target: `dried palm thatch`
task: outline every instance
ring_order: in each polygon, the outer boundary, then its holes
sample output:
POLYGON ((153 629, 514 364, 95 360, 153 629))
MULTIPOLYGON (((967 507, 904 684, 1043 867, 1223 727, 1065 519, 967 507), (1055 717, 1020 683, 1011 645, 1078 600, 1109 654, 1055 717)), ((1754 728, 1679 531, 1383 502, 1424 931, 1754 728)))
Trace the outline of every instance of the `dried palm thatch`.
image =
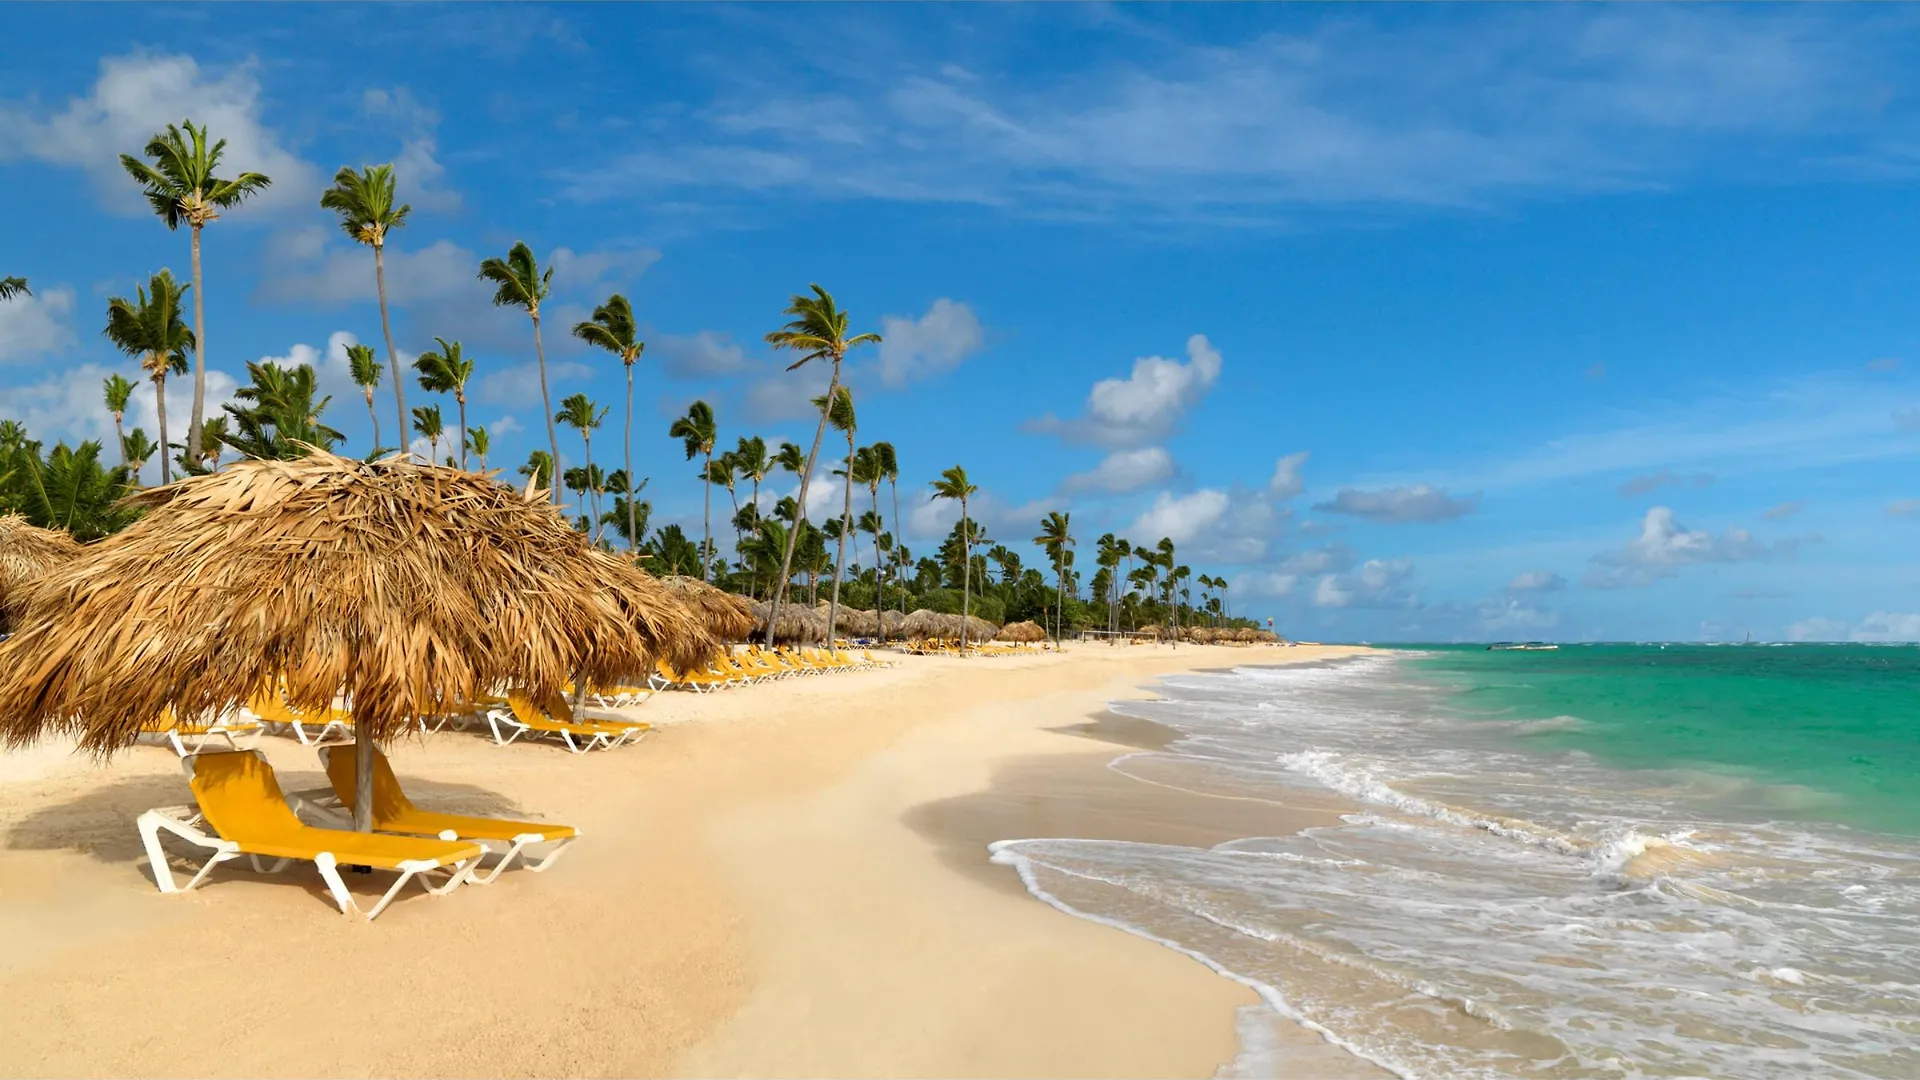
POLYGON ((1215 633, 1212 628, 1204 627, 1194 627, 1185 632, 1189 640, 1197 644, 1208 644, 1214 640, 1215 633))
POLYGON ((684 667, 706 663, 718 645, 651 575, 593 548, 537 492, 518 492, 477 474, 413 463, 400 455, 369 464, 317 452, 296 461, 248 461, 129 497, 150 512, 126 531, 91 545, 32 588, 16 634, 0 646, 0 741, 20 746, 51 730, 78 734, 84 747, 102 755, 130 744, 140 727, 168 709, 187 716, 231 708, 278 679, 295 708, 318 711, 345 693, 361 738, 387 739, 450 701, 467 701, 507 680, 553 694, 575 675, 612 685, 646 673, 659 656, 684 667))
POLYGON ((82 547, 66 532, 41 528, 29 524, 24 517, 13 514, 0 514, 0 633, 7 632, 12 618, 25 606, 25 587, 79 555, 82 547))
POLYGON ((1009 624, 1001 628, 996 636, 996 640, 1012 642, 1037 642, 1046 640, 1048 635, 1044 629, 1031 621, 1022 621, 1009 624))
POLYGON ((913 640, 925 640, 943 637, 943 616, 925 608, 914 611, 905 617, 900 626, 901 631, 913 640))
POLYGON ((1280 642, 1280 637, 1272 631, 1264 630, 1256 630, 1256 640, 1261 643, 1272 644, 1276 644, 1280 642))
POLYGON ((694 614, 714 637, 727 641, 745 641, 762 623, 755 614, 753 602, 746 597, 726 591, 696 578, 682 575, 670 575, 659 579, 674 597, 694 614))
POLYGON ((836 632, 855 637, 873 637, 879 633, 880 621, 875 612, 842 607, 838 613, 836 632))
POLYGON ((1156 639, 1163 637, 1165 632, 1161 626, 1157 624, 1151 624, 1139 628, 1134 632, 1140 636, 1150 637, 1156 639))
POLYGON ((958 626, 964 621, 966 639, 971 643, 988 642, 994 640, 999 630, 999 626, 977 616, 968 615, 964 620, 956 617, 954 636, 959 637, 958 626))
POLYGON ((1235 632, 1235 640, 1246 643, 1251 643, 1259 640, 1259 633, 1251 628, 1242 627, 1235 632))
MULTIPOLYGON (((825 620, 815 615, 810 609, 798 604, 781 604, 774 634, 774 641, 791 644, 811 644, 821 642, 825 636, 825 620)), ((756 601, 751 607, 756 621, 755 634, 765 633, 770 605, 756 601)))

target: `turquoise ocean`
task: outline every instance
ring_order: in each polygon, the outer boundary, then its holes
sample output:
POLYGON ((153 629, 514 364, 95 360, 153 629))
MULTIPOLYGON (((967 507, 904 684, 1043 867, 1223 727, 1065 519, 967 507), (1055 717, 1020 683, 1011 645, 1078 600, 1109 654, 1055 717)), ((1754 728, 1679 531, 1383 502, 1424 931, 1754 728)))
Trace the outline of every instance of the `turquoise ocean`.
POLYGON ((1230 798, 1344 805, 1337 823, 1282 837, 1248 836, 1208 849, 1061 838, 1009 839, 994 848, 1041 900, 1180 949, 1259 990, 1267 1016, 1243 1016, 1243 1052, 1231 1075, 1290 1075, 1283 1046, 1261 1036, 1278 1013, 1396 1074, 1409 1077, 1920 1077, 1920 647, 1717 645, 1565 645, 1554 651, 1488 651, 1482 646, 1417 646, 1320 666, 1240 668, 1164 679, 1160 699, 1113 706, 1180 733, 1166 749, 1120 755, 1110 767, 1140 781, 1230 798))

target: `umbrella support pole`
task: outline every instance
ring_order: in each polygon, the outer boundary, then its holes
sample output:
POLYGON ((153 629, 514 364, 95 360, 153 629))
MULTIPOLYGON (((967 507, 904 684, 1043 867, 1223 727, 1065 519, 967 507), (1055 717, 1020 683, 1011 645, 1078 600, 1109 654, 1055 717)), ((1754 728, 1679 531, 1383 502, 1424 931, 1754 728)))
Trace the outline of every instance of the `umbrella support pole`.
MULTIPOLYGON (((355 753, 355 798, 352 810, 354 831, 366 833, 372 832, 372 779, 374 743, 366 726, 356 716, 354 749, 355 753)), ((350 873, 370 874, 373 868, 366 866, 350 865, 344 868, 350 873)))

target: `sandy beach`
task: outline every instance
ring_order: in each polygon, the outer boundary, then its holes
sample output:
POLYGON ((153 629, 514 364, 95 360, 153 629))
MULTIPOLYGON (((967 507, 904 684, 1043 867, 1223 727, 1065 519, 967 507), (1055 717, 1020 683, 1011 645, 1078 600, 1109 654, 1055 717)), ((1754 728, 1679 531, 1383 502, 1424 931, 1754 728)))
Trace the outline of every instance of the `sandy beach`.
MULTIPOLYGON (((519 873, 439 899, 413 893, 369 925, 336 915, 311 870, 272 877, 223 868, 196 893, 163 897, 151 885, 132 822, 142 809, 185 802, 187 791, 171 751, 137 747, 102 765, 45 746, 0 760, 0 1071, 10 1075, 800 1075, 1209 1076, 1234 1057, 1236 1012, 1256 999, 1249 990, 1162 946, 1056 911, 1026 894, 1012 870, 988 862, 988 842, 1030 836, 1106 837, 1198 845, 1322 821, 1330 806, 1274 806, 1192 796, 1131 781, 1103 767, 1115 755, 1165 738, 1165 729, 1105 713, 1108 700, 1149 694, 1153 676, 1186 669, 1327 659, 1348 649, 1086 646, 1055 654, 981 660, 905 657, 892 669, 789 681, 708 695, 662 694, 632 711, 659 728, 642 746, 576 758, 550 746, 497 747, 479 734, 446 734, 395 746, 394 766, 416 801, 439 808, 556 820, 580 826, 586 837, 547 875, 519 873)), ((313 751, 272 736, 261 741, 289 791, 322 784, 313 751)), ((1307 1031, 1281 1032, 1321 1073, 1367 1074, 1307 1031)))

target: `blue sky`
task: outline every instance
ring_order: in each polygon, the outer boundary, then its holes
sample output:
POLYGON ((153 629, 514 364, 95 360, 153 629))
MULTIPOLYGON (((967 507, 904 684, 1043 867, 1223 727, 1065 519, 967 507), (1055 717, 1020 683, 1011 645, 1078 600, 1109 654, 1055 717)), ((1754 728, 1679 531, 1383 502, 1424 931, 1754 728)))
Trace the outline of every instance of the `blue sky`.
POLYGON ((336 167, 394 160, 416 215, 388 249, 400 351, 458 337, 481 366, 470 419, 496 432, 494 462, 513 468, 544 438, 526 319, 490 306, 474 266, 523 238, 557 268, 545 335, 555 398, 580 390, 616 407, 596 445, 603 461, 618 441, 620 365, 561 332, 614 290, 626 292, 646 327, 634 451, 660 521, 699 526, 700 490, 665 426, 695 397, 714 404, 725 444, 746 433, 802 441, 813 378, 785 374, 761 343, 789 296, 817 280, 888 344, 850 363, 864 440, 891 439, 901 451, 909 545, 927 551, 953 512, 924 502, 924 482, 958 461, 984 490, 979 514, 996 540, 1023 541, 1047 509, 1070 509, 1083 548, 1108 529, 1145 544, 1171 534, 1194 571, 1226 574, 1233 607, 1301 636, 1339 638, 1920 638, 1919 324, 1920 114, 1915 93, 1920 16, 1902 8, 1064 6, 384 7, 185 7, 17 7, 0 46, 0 185, 9 195, 0 271, 31 277, 36 298, 0 306, 0 410, 48 441, 109 433, 99 379, 134 369, 98 335, 105 302, 163 266, 187 272, 187 240, 150 217, 114 157, 186 115, 230 139, 230 162, 274 176, 272 192, 207 230, 207 306, 215 392, 264 356, 314 360, 335 400, 327 415, 363 451, 370 431, 339 348, 380 338, 369 255, 345 242, 316 196, 336 167))

